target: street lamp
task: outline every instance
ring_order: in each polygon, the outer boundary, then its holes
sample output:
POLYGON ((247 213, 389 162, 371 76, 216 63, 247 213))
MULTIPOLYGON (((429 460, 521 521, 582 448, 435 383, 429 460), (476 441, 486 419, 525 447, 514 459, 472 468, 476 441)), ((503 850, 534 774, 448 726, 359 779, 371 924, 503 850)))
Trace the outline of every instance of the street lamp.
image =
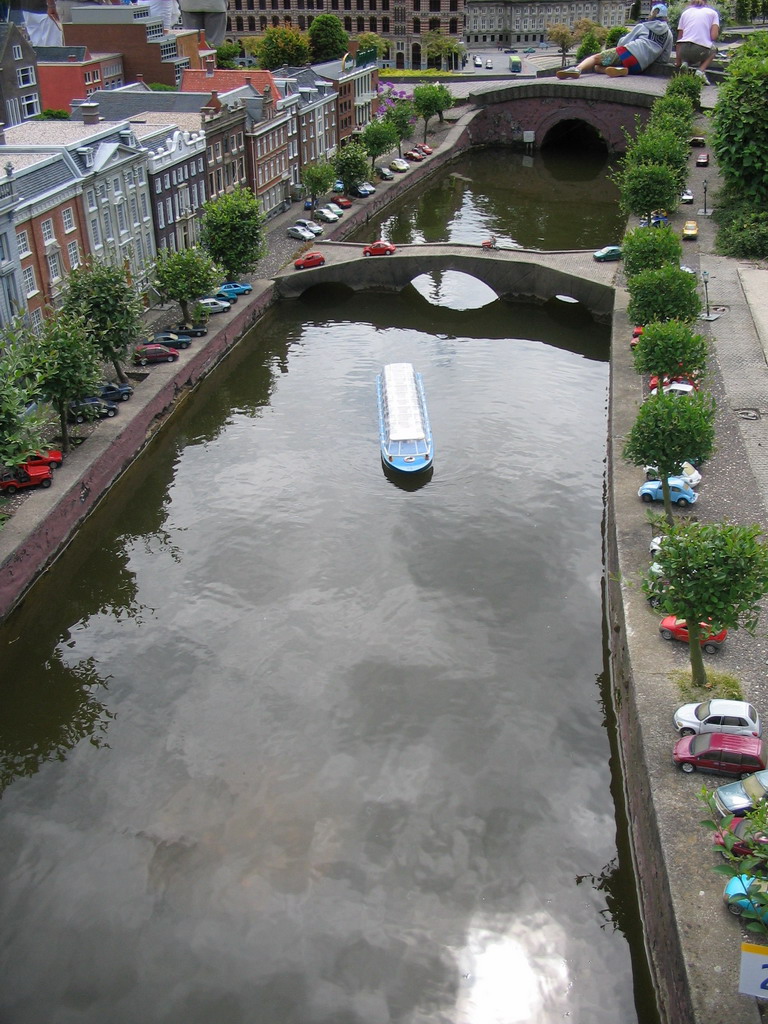
POLYGON ((703 184, 704 204, 703 213, 706 217, 707 213, 707 195, 708 183, 707 179, 704 179, 703 184))
POLYGON ((708 293, 708 288, 709 274, 705 269, 701 273, 704 289, 705 295, 706 313, 706 317, 709 318, 710 312, 708 293))

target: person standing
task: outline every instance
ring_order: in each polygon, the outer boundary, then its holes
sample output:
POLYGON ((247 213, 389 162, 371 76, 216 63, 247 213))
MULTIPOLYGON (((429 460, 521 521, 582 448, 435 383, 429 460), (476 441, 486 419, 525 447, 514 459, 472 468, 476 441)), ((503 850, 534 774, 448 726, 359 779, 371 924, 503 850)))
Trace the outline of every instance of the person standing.
POLYGON ((678 24, 675 64, 679 68, 690 66, 696 68, 696 74, 709 84, 705 72, 716 53, 715 43, 719 36, 720 24, 718 11, 706 5, 705 0, 691 0, 690 4, 681 14, 678 24))
POLYGON ((56 6, 56 0, 10 0, 8 12, 8 20, 25 29, 32 46, 63 46, 63 34, 56 6))
POLYGON ((206 40, 211 47, 218 48, 224 41, 227 24, 227 0, 180 0, 182 23, 184 28, 191 29, 204 30, 206 40))
POLYGON ((638 23, 625 35, 620 38, 616 47, 589 56, 574 67, 559 70, 555 73, 559 79, 579 78, 582 73, 593 72, 604 73, 611 77, 616 77, 642 73, 655 62, 665 63, 669 61, 673 46, 673 37, 667 21, 668 10, 665 4, 654 4, 650 14, 650 20, 638 23))

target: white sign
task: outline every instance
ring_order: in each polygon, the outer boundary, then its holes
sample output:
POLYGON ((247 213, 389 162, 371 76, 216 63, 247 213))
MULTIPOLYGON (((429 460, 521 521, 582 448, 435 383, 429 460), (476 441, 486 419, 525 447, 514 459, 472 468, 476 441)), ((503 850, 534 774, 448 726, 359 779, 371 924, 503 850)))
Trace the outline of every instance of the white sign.
POLYGON ((741 946, 741 962, 739 988, 740 993, 768 1000, 768 947, 744 942, 741 946))

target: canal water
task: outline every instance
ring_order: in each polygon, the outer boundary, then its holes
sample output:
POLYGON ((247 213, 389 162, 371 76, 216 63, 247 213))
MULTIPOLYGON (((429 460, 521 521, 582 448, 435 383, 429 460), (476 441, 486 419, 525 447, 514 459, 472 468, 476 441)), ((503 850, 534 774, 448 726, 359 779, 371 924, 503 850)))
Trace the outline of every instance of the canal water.
MULTIPOLYGON (((419 280, 399 296, 324 290, 275 309, 177 412, 3 629, 0 909, 4 923, 0 1017, 4 1024, 535 1024, 646 1024, 655 1020, 625 848, 605 676, 601 610, 601 537, 609 333, 572 304, 555 301, 542 308, 500 302, 470 279, 444 275, 419 280), (383 362, 410 360, 424 375, 436 446, 435 473, 414 487, 386 477, 379 460, 374 379, 383 362)), ((459 229, 521 240, 526 219, 513 210, 516 175, 531 185, 521 159, 489 153, 468 159, 376 229, 395 240, 437 232, 432 196, 440 195, 444 238, 459 229)), ((616 238, 615 208, 605 210, 606 167, 569 161, 582 205, 594 196, 591 246, 616 238)), ((539 193, 531 232, 546 241, 547 196, 539 193)), ((544 193, 554 176, 544 159, 537 158, 544 193)))

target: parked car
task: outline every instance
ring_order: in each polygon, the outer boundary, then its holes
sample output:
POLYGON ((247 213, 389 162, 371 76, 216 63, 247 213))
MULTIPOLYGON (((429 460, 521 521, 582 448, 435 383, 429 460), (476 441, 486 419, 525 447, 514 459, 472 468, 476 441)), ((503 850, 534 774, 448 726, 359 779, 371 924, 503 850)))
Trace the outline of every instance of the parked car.
MULTIPOLYGON (((683 507, 695 503, 698 499, 698 494, 680 477, 669 477, 670 498, 673 504, 683 507)), ((663 500, 662 485, 661 480, 645 481, 638 491, 638 496, 646 503, 663 500)))
POLYGON ((298 270, 311 268, 321 266, 326 262, 325 257, 322 253, 316 251, 312 251, 301 256, 294 261, 294 267, 298 270))
POLYGON ((622 259, 622 250, 620 246, 614 245, 609 245, 598 250, 593 253, 593 259, 599 262, 616 261, 622 259))
POLYGON ((345 189, 344 183, 339 179, 334 183, 333 188, 333 192, 338 193, 344 193, 345 189))
POLYGON ((318 220, 327 223, 337 223, 341 215, 336 213, 326 206, 325 208, 320 208, 315 211, 315 215, 318 220))
POLYGON ((207 324, 203 323, 191 324, 180 322, 177 325, 176 333, 182 333, 192 337, 201 337, 207 335, 208 331, 207 324))
MULTIPOLYGON (((678 378, 663 384, 662 390, 665 395, 671 395, 674 397, 684 397, 689 395, 698 389, 698 384, 689 379, 678 378)), ((650 395, 655 397, 657 390, 656 385, 650 388, 650 395)))
POLYGON ((768 769, 766 744, 759 738, 715 732, 709 732, 697 735, 681 737, 674 745, 673 754, 674 763, 686 773, 697 771, 734 776, 742 778, 757 771, 768 769))
MULTIPOLYGON (((662 619, 659 625, 659 633, 665 640, 682 642, 688 644, 689 636, 686 620, 678 618, 674 615, 669 615, 662 619)), ((727 637, 727 629, 716 630, 708 623, 700 623, 701 634, 700 645, 705 652, 712 654, 717 653, 727 637)))
MULTIPOLYGON (((340 204, 338 197, 335 201, 326 203, 324 208, 341 219, 345 211, 344 209, 340 204)), ((351 203, 349 203, 350 207, 351 203)))
POLYGON ((253 289, 251 284, 236 282, 225 282, 220 285, 220 290, 225 291, 232 291, 232 293, 239 296, 252 293, 253 289))
POLYGON ((708 153, 702 153, 696 156, 696 166, 705 167, 709 165, 709 157, 708 153))
MULTIPOLYGON (((690 487, 694 488, 700 483, 702 478, 701 474, 691 462, 687 461, 683 463, 677 476, 681 477, 690 487)), ((645 467, 647 481, 658 480, 659 476, 657 468, 652 466, 645 467)))
POLYGON ((239 296, 230 293, 221 289, 215 290, 217 291, 212 292, 210 297, 230 304, 231 305, 237 303, 239 296))
POLYGON ((72 422, 79 424, 87 420, 93 420, 99 418, 112 418, 118 414, 119 408, 116 403, 91 396, 70 402, 67 413, 68 419, 72 422))
POLYGON ((363 184, 353 186, 350 190, 350 195, 356 198, 368 198, 374 193, 363 184))
POLYGON ((680 199, 680 204, 692 204, 694 200, 693 194, 690 190, 685 189, 681 192, 680 199))
POLYGON ((390 255, 396 251, 396 245, 382 240, 378 240, 363 248, 363 257, 373 256, 390 255))
MULTIPOLYGON (((661 227, 669 225, 670 221, 666 213, 658 212, 651 213, 650 226, 655 227, 661 227)), ((639 227, 647 227, 649 223, 648 218, 642 217, 639 223, 639 227)))
POLYGON ((698 238, 698 223, 694 220, 686 220, 682 230, 682 238, 685 240, 694 240, 698 238))
POLYGON ((728 911, 735 916, 740 917, 749 911, 748 918, 752 920, 761 919, 764 923, 768 923, 768 907, 764 906, 762 902, 755 902, 751 897, 759 893, 763 896, 768 888, 768 880, 756 878, 750 875, 742 874, 729 879, 725 886, 723 896, 728 911))
POLYGON ((197 300, 197 303, 211 314, 222 313, 226 312, 232 307, 229 301, 212 297, 205 297, 197 300))
POLYGON ((392 160, 389 166, 392 171, 399 173, 405 173, 409 168, 407 161, 399 157, 392 160))
POLYGON ((288 228, 286 233, 289 238, 297 239, 303 242, 313 242, 315 237, 314 233, 303 227, 296 225, 288 228))
POLYGON ((427 144, 423 142, 416 144, 414 148, 419 150, 427 156, 433 154, 433 148, 427 144))
POLYGON ((390 181, 394 179, 394 175, 391 169, 387 167, 379 166, 376 169, 377 176, 382 180, 390 181))
POLYGON ((311 232, 313 236, 318 236, 324 233, 324 228, 319 224, 312 220, 300 219, 295 222, 297 226, 302 227, 311 232))
POLYGON ((367 181, 362 182, 358 187, 367 191, 372 194, 377 191, 376 187, 369 181, 365 180, 367 181))
POLYGON ((694 136, 689 139, 689 147, 696 147, 700 148, 706 146, 706 138, 698 136, 694 136))
POLYGON ((482 61, 479 56, 478 58, 477 55, 474 59, 474 66, 480 68, 482 68, 482 61))
POLYGON ((524 55, 525 54, 532 54, 536 52, 536 48, 534 47, 529 47, 523 50, 524 55))
POLYGON ((352 208, 353 204, 349 198, 341 196, 337 196, 333 203, 327 203, 328 207, 333 210, 335 206, 339 207, 343 211, 352 208))
POLYGON ((174 348, 179 350, 189 348, 192 343, 192 338, 190 335, 167 331, 162 332, 156 332, 148 343, 153 344, 158 344, 174 348))
POLYGON ((105 400, 113 402, 126 401, 130 399, 134 392, 134 388, 130 384, 124 383, 114 383, 110 382, 101 385, 98 397, 105 400))
POLYGON ((762 727, 758 713, 750 703, 740 701, 716 698, 703 702, 685 704, 676 710, 673 717, 674 726, 681 736, 691 735, 708 732, 714 732, 755 737, 761 737, 762 727))
POLYGON ((304 201, 303 207, 305 211, 311 211, 314 206, 314 201, 310 198, 306 198, 304 201))
POLYGON ((714 833, 712 842, 719 847, 724 857, 730 853, 737 857, 758 855, 753 851, 756 847, 765 849, 764 857, 768 858, 768 836, 753 822, 748 817, 730 819, 726 827, 714 833), (732 837, 729 841, 727 835, 732 837))
POLYGON ((48 465, 31 466, 27 469, 20 467, 0 473, 0 493, 11 497, 20 490, 36 486, 47 488, 51 486, 52 480, 52 471, 48 465))
POLYGON ((724 817, 732 815, 736 817, 742 817, 768 799, 768 771, 759 771, 745 779, 727 784, 717 788, 714 792, 714 801, 718 811, 724 817))
POLYGON ((404 155, 405 159, 414 162, 420 162, 425 159, 425 155, 418 150, 412 149, 413 150, 406 151, 404 155))
POLYGON ((133 355, 133 362, 137 365, 146 365, 150 363, 169 362, 175 362, 179 357, 179 351, 173 348, 158 344, 147 343, 136 346, 133 355))
POLYGON ((36 452, 26 458, 18 467, 28 472, 30 468, 41 467, 47 467, 52 470, 60 467, 63 460, 62 452, 58 450, 50 449, 44 452, 36 452))
POLYGON ((486 69, 492 69, 493 67, 493 62, 491 59, 487 59, 485 65, 486 69))

